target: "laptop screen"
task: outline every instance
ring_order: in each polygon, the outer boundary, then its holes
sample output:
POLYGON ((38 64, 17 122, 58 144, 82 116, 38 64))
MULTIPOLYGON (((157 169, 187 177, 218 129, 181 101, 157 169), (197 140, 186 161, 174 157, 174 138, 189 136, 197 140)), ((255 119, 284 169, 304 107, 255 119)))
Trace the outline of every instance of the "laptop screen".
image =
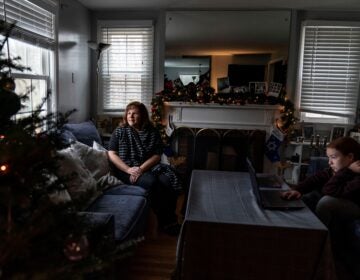
POLYGON ((259 193, 258 183, 256 177, 256 173, 254 168, 249 158, 246 158, 249 175, 250 175, 251 183, 254 195, 256 196, 256 198, 260 205, 261 203, 262 205, 261 201, 260 192, 259 193))

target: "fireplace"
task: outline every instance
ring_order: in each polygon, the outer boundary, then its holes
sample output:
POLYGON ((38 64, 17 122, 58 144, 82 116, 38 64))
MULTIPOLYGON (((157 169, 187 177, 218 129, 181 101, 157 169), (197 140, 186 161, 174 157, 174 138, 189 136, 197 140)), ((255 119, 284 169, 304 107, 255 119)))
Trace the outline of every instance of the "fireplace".
POLYGON ((176 128, 172 136, 172 147, 176 155, 186 157, 186 166, 179 167, 182 173, 189 175, 193 169, 240 171, 246 170, 245 158, 250 156, 257 172, 272 172, 273 168, 264 159, 264 144, 266 139, 269 135, 276 118, 278 118, 281 106, 277 105, 259 105, 255 104, 239 105, 201 104, 197 103, 175 102, 167 102, 165 108, 166 117, 176 128))
POLYGON ((266 132, 262 130, 247 130, 225 129, 198 128, 178 127, 174 132, 172 136, 172 149, 177 156, 185 157, 186 159, 182 165, 178 166, 178 170, 183 174, 189 175, 193 169, 233 171, 246 171, 246 156, 251 159, 257 172, 263 172, 263 166, 264 144, 266 136, 266 132))

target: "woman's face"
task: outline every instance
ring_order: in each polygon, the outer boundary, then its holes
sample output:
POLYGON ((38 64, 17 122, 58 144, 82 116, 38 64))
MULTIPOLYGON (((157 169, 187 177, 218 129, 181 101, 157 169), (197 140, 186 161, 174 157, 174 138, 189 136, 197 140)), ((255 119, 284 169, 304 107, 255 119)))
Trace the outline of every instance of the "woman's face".
POLYGON ((336 172, 343 168, 344 168, 350 165, 353 161, 353 154, 344 155, 340 152, 337 150, 333 148, 327 148, 326 153, 329 160, 329 164, 333 171, 336 172))
POLYGON ((139 109, 135 107, 131 108, 127 111, 127 116, 126 116, 128 124, 133 127, 136 128, 140 128, 141 124, 141 120, 140 113, 139 109))

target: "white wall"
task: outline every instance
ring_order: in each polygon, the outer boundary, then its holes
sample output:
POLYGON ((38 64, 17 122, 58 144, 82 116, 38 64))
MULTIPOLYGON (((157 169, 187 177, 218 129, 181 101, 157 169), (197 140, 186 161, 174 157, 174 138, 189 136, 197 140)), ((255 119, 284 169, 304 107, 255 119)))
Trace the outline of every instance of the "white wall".
POLYGON ((211 85, 216 91, 217 87, 217 79, 223 77, 228 77, 228 65, 231 64, 255 65, 267 65, 270 59, 270 54, 255 54, 253 55, 219 55, 211 57, 211 85))
POLYGON ((75 0, 60 0, 59 23, 59 35, 58 72, 59 80, 58 87, 58 109, 61 113, 73 109, 77 109, 77 112, 70 117, 69 121, 74 122, 80 122, 90 118, 90 106, 91 102, 90 85, 90 72, 91 68, 90 61, 90 50, 87 43, 90 37, 90 15, 88 10, 75 0))

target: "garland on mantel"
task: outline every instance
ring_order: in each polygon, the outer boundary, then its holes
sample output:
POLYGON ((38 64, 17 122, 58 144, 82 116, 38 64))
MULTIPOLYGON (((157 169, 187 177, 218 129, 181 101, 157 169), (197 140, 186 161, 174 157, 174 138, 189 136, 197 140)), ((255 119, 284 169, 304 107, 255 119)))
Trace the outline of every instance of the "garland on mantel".
POLYGON ((215 93, 215 89, 211 87, 207 79, 201 80, 196 84, 192 82, 185 86, 182 85, 180 79, 176 79, 174 82, 165 78, 164 87, 163 91, 156 93, 151 103, 151 117, 154 124, 159 130, 164 144, 168 144, 169 140, 169 137, 166 133, 166 122, 163 118, 164 114, 164 102, 176 101, 183 102, 195 103, 199 104, 214 103, 222 105, 237 105, 256 104, 279 105, 283 106, 280 112, 280 118, 276 120, 276 126, 285 134, 289 133, 292 128, 298 120, 295 116, 295 109, 294 105, 286 96, 285 86, 283 87, 278 97, 270 96, 263 94, 252 94, 248 92, 236 93, 215 93))

